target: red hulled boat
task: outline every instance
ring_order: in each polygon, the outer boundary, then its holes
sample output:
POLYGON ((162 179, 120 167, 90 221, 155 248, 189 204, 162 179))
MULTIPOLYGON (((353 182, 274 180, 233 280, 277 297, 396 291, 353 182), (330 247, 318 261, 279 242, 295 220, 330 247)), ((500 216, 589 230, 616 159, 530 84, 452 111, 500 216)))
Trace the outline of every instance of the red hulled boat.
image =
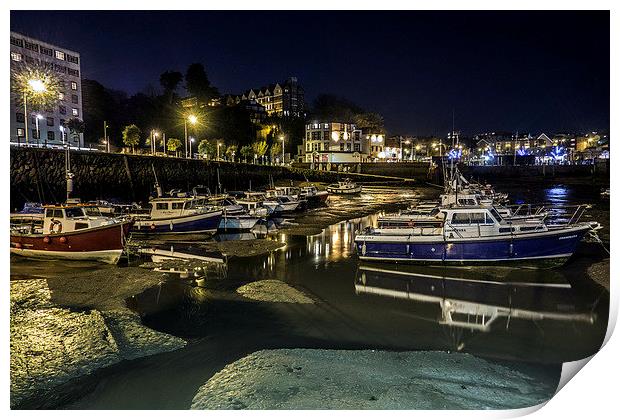
POLYGON ((102 216, 97 208, 78 205, 66 205, 62 206, 45 206, 44 217, 34 218, 28 223, 21 218, 20 223, 11 226, 10 241, 10 253, 28 257, 80 260, 95 260, 113 264, 117 263, 125 247, 126 237, 133 223, 129 218, 111 218, 102 216))

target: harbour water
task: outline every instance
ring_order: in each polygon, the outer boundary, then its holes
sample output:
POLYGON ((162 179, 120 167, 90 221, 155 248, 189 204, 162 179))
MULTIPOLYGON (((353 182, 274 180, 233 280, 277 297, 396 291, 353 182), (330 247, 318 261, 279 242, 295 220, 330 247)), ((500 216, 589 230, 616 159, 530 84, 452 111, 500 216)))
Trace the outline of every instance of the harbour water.
MULTIPOLYGON (((357 198, 334 198, 329 208, 293 217, 287 222, 292 229, 269 232, 266 238, 284 243, 283 247, 262 255, 228 258, 226 272, 200 278, 169 276, 161 283, 127 299, 126 305, 140 316, 145 326, 187 340, 187 345, 182 349, 119 363, 102 369, 82 380, 80 393, 63 407, 84 409, 99 408, 189 408, 198 388, 223 367, 257 350, 287 348, 412 351, 426 350, 468 353, 501 364, 536 371, 551 388, 558 382, 562 363, 587 357, 600 349, 606 330, 609 305, 609 291, 589 276, 587 269, 607 258, 599 244, 584 243, 565 267, 553 270, 534 270, 515 267, 471 268, 430 267, 359 263, 352 243, 356 231, 375 223, 380 213, 406 206, 414 196, 425 198, 433 191, 389 190, 376 189, 357 198), (299 304, 240 296, 239 287, 261 280, 278 280, 296 289, 312 300, 314 304, 299 304), (323 227, 326 212, 341 220, 323 227)), ((609 240, 609 206, 591 186, 527 186, 511 187, 498 185, 496 189, 508 192, 513 202, 592 203, 593 207, 587 216, 605 226, 600 235, 604 242, 609 240)), ((11 268, 13 281, 29 276, 34 266, 39 276, 57 278, 82 270, 86 281, 93 264, 81 263, 35 262, 14 258, 11 268)), ((253 234, 222 234, 216 240, 256 240, 253 234)), ((121 266, 105 268, 119 277, 128 268, 121 266)))

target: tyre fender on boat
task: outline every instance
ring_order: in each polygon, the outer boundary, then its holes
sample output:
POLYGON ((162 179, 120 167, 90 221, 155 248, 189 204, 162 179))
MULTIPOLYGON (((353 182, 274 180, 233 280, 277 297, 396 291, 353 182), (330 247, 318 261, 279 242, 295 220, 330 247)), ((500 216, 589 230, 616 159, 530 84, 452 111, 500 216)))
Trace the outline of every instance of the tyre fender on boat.
POLYGON ((63 236, 59 238, 59 242, 63 244, 66 244, 67 242, 67 238, 64 236, 63 236))
POLYGON ((58 220, 55 220, 53 219, 50 224, 49 231, 50 229, 50 233, 61 233, 62 231, 62 222, 58 220))

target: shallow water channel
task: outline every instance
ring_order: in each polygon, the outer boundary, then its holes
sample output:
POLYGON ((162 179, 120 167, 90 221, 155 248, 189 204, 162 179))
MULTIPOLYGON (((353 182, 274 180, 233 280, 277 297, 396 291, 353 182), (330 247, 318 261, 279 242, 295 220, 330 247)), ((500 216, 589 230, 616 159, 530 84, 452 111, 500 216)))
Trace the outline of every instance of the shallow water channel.
MULTIPOLYGON (((607 324, 609 293, 588 277, 586 271, 590 265, 602 259, 603 255, 595 244, 583 244, 578 253, 564 268, 553 270, 534 270, 517 268, 428 267, 362 263, 356 258, 352 245, 356 230, 376 223, 379 212, 331 224, 319 234, 307 236, 276 232, 270 237, 287 245, 261 257, 229 257, 226 275, 214 275, 199 279, 186 279, 170 276, 166 282, 128 300, 127 306, 141 315, 144 325, 186 339, 189 343, 183 349, 122 363, 102 370, 92 377, 88 393, 66 408, 188 408, 198 388, 227 364, 257 350, 275 348, 434 350, 465 352, 506 364, 515 364, 543 372, 549 383, 557 383, 562 362, 584 358, 596 352, 602 343, 607 324), (289 284, 313 300, 314 304, 275 303, 241 298, 236 289, 242 285, 264 279, 277 279, 289 284)), ((513 189, 508 191, 513 201, 550 201, 558 203, 595 202, 591 216, 608 227, 609 206, 589 187, 552 186, 513 189)), ((315 210, 319 220, 321 211, 346 212, 349 205, 364 207, 364 200, 352 203, 336 198, 329 210, 315 210)), ((220 235, 216 240, 255 239, 252 234, 220 235)), ((390 191, 403 197, 397 205, 405 204, 411 198, 405 191, 390 191)), ((371 198, 380 202, 380 191, 371 198)), ((11 271, 20 271, 20 260, 11 271)))

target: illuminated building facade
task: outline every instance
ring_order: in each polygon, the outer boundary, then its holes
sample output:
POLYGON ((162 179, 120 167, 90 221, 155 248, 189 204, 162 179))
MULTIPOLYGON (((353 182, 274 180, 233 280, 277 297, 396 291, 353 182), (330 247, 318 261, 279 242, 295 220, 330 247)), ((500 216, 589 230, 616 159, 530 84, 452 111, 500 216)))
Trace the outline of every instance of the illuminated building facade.
POLYGON ((348 166, 366 161, 368 157, 370 148, 370 140, 363 136, 361 130, 357 129, 353 123, 329 122, 313 122, 306 124, 305 136, 303 144, 303 150, 306 163, 311 163, 315 169, 331 170, 333 164, 348 166))
POLYGON ((26 139, 25 129, 27 124, 29 144, 33 144, 58 146, 63 144, 63 137, 73 147, 83 147, 83 133, 76 137, 65 129, 66 121, 72 118, 83 120, 82 107, 81 59, 79 53, 32 38, 15 32, 10 32, 10 70, 12 74, 27 66, 42 67, 53 70, 62 83, 58 102, 53 108, 43 109, 27 109, 28 115, 24 115, 24 108, 19 93, 11 91, 10 106, 10 143, 23 144, 26 139), (37 119, 39 129, 37 133, 37 119), (29 122, 24 122, 27 117, 29 122))

